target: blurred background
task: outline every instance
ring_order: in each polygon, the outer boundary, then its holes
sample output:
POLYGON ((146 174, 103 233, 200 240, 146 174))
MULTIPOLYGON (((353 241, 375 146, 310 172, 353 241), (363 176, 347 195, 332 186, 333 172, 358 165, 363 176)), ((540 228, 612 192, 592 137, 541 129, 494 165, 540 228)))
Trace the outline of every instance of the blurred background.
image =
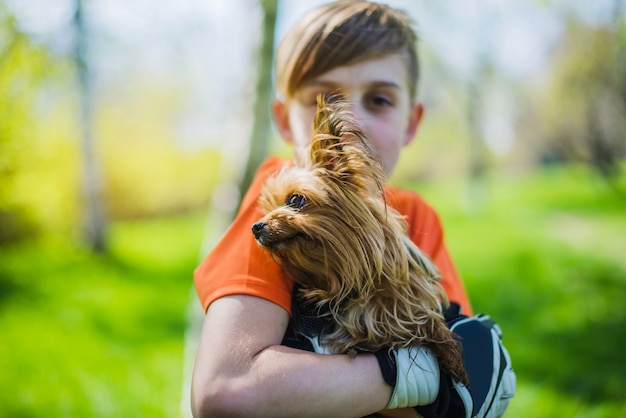
MULTIPOLYGON (((0 0, 0 416, 186 417, 188 384, 200 307, 192 287, 193 269, 223 232, 252 171, 267 152, 290 155, 268 120, 273 46, 303 13, 324 1, 270 0, 0 0)), ((470 2, 407 0, 388 2, 409 11, 416 21, 423 70, 418 92, 427 112, 416 141, 407 148, 391 181, 420 192, 441 212, 449 248, 465 281, 476 311, 490 314, 500 323, 518 375, 518 390, 506 416, 616 417, 626 415, 626 365, 623 352, 626 336, 626 0, 569 1, 565 0, 477 0, 470 2)))

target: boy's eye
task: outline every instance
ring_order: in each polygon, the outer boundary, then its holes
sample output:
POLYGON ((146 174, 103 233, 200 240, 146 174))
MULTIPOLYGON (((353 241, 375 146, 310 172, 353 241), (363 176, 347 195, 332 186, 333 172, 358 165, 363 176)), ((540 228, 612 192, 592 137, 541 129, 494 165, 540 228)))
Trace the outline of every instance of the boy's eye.
POLYGON ((286 206, 296 209, 300 209, 306 204, 306 200, 305 196, 298 194, 293 194, 289 196, 288 196, 285 202, 286 206))
POLYGON ((381 95, 373 95, 367 98, 367 102, 371 107, 378 108, 390 107, 393 104, 391 100, 387 96, 381 95))

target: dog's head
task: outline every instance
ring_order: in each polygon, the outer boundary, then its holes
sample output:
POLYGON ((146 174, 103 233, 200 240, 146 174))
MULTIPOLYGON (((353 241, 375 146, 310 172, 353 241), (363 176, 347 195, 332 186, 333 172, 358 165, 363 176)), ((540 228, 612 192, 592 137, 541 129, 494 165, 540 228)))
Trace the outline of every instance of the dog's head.
MULTIPOLYGON (((268 180, 263 189, 258 203, 266 215, 251 227, 256 239, 295 280, 301 282, 313 271, 318 276, 334 275, 347 268, 360 271, 365 268, 377 270, 381 267, 385 239, 382 224, 386 221, 387 215, 382 186, 385 180, 385 175, 381 164, 371 152, 365 137, 359 128, 345 103, 339 98, 335 97, 328 101, 319 96, 312 138, 308 154, 292 167, 287 167, 268 180)), ((306 283, 324 289, 328 287, 329 283, 306 283)))

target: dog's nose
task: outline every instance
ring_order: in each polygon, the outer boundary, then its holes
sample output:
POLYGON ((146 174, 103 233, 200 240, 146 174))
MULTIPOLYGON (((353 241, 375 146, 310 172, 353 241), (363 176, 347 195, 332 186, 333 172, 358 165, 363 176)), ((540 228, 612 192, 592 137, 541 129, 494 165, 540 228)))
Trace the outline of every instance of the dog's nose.
POLYGON ((256 238, 257 237, 258 237, 261 232, 262 232, 266 225, 266 223, 259 221, 261 222, 256 222, 256 223, 252 225, 252 231, 256 238))

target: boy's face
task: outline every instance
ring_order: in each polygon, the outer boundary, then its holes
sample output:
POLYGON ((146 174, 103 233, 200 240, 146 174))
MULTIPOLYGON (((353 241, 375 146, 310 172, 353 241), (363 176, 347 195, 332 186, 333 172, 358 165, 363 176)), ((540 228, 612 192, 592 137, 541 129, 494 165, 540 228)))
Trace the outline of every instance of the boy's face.
POLYGON ((273 110, 277 126, 285 141, 295 144, 296 152, 302 152, 307 146, 311 137, 311 130, 316 108, 316 98, 318 94, 341 93, 350 105, 352 111, 369 141, 373 151, 380 159, 386 172, 390 174, 395 167, 401 148, 412 141, 423 112, 421 104, 413 104, 409 96, 409 88, 406 65, 403 56, 394 54, 381 58, 366 61, 348 66, 338 67, 310 81, 297 91, 288 103, 275 101, 273 110))

